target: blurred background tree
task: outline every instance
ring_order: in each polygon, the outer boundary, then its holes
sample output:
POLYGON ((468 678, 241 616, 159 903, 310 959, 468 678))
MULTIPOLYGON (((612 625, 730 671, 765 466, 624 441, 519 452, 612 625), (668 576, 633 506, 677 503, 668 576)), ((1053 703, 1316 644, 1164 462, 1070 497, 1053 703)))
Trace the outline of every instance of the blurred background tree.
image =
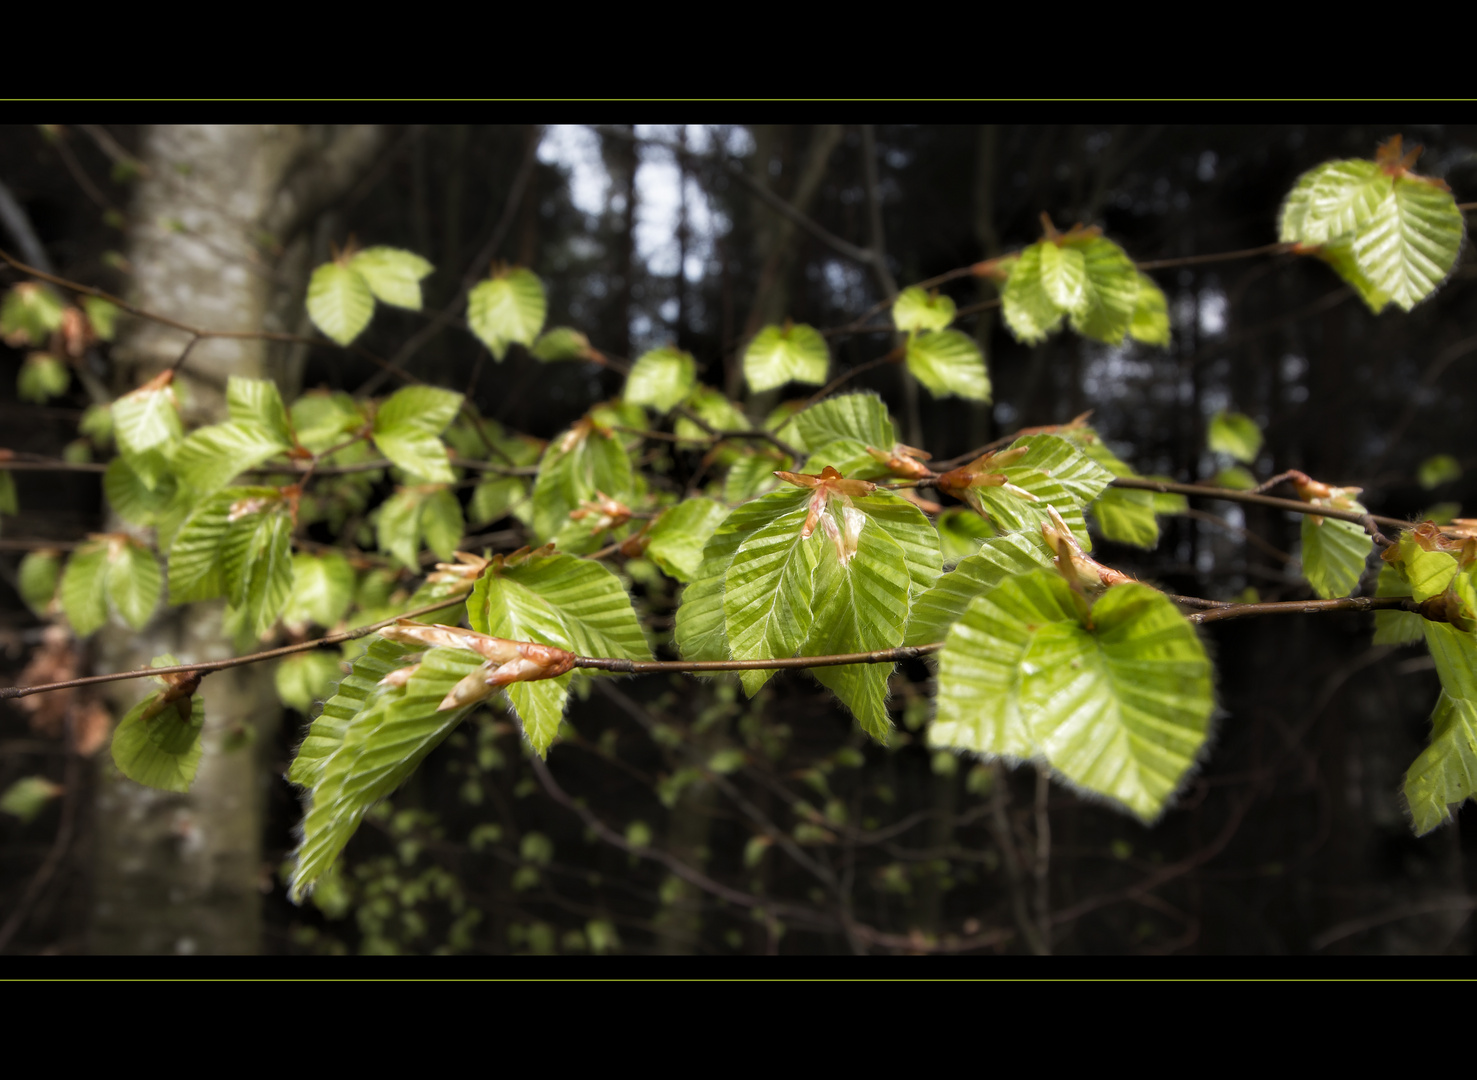
MULTIPOLYGON (((808 678, 778 677, 750 703, 728 681, 606 681, 576 706, 546 773, 531 768, 508 721, 484 710, 442 746, 349 846, 341 871, 303 909, 288 905, 278 871, 300 809, 282 774, 306 718, 252 709, 261 767, 234 820, 260 821, 216 857, 201 792, 130 810, 103 752, 111 703, 78 695, 0 711, 0 791, 33 774, 55 785, 25 815, 0 815, 0 948, 13 952, 654 952, 1471 953, 1477 836, 1470 804, 1454 826, 1415 840, 1398 801, 1401 775, 1423 746, 1437 685, 1427 658, 1371 643, 1368 615, 1207 626, 1222 707, 1213 751, 1174 809, 1152 830, 1020 772, 924 750, 930 670, 904 664, 893 681, 894 745, 875 748, 808 678), (117 917, 123 879, 142 865, 151 884, 117 917), (235 912, 214 931, 185 912, 222 907, 235 912), (666 861, 635 858, 621 844, 658 848, 666 861)), ((1303 171, 1331 158, 1366 157, 1396 129, 1369 127, 726 126, 269 128, 217 130, 78 126, 0 129, 0 223, 11 254, 198 323, 304 330, 303 275, 348 238, 411 249, 432 261, 424 314, 386 310, 353 351, 285 346, 217 360, 226 370, 270 371, 288 387, 384 393, 397 382, 378 357, 470 396, 484 416, 544 440, 621 387, 617 375, 594 364, 543 365, 518 347, 499 365, 461 325, 459 295, 497 259, 533 268, 550 291, 550 324, 574 326, 617 358, 672 342, 697 356, 703 381, 740 395, 742 346, 758 327, 784 317, 839 330, 904 286, 1034 242, 1040 218, 1099 225, 1141 263, 1255 249, 1275 241, 1278 203, 1303 171), (169 251, 193 257, 189 288, 169 300, 169 251), (211 165, 211 138, 241 154, 239 169, 211 165)), ((1443 291, 1411 313, 1374 316, 1318 261, 1262 255, 1153 269, 1170 302, 1171 346, 1105 346, 1064 334, 1025 348, 999 324, 993 284, 964 276, 942 287, 970 315, 994 382, 994 406, 917 394, 898 366, 883 364, 854 381, 885 396, 909 440, 946 459, 1022 426, 1060 423, 1092 408, 1094 425, 1139 471, 1207 482, 1231 462, 1207 449, 1206 426, 1223 409, 1253 416, 1267 437, 1252 470, 1259 480, 1288 467, 1364 491, 1364 503, 1388 516, 1451 515, 1476 506, 1465 387, 1477 336, 1467 256, 1443 291)), ((1295 565, 1299 523, 1260 508, 1211 502, 1172 519, 1153 553, 1102 544, 1100 558, 1179 594, 1292 600, 1308 594, 1295 565)), ((10 449, 81 458, 78 424, 90 396, 131 387, 150 366, 148 342, 126 341, 79 364, 69 390, 41 405, 16 398, 25 351, 0 348, 0 397, 10 449)), ((104 525, 96 474, 16 473, 20 515, 3 522, 4 573, 39 539, 65 545, 104 525)), ((1 631, 13 680, 121 663, 106 642, 80 650, 46 631, 11 592, 1 631)), ((1460 200, 1477 197, 1477 129, 1415 126, 1398 132, 1427 148, 1420 171, 1447 180, 1460 200)), ((888 333, 833 333, 834 371, 865 364, 892 348, 888 333)), ((675 591, 628 563, 659 636, 670 627, 675 591)), ((757 420, 782 400, 773 391, 749 400, 757 420)), ((209 410, 209 368, 196 407, 209 410)), ((498 546, 522 542, 506 522, 498 546)))

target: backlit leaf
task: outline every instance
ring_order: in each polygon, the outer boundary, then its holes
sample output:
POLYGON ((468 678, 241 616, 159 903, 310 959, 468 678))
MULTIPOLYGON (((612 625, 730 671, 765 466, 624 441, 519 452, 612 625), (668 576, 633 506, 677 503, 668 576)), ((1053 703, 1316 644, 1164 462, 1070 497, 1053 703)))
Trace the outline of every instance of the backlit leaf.
POLYGON ((1157 284, 1147 275, 1138 273, 1139 289, 1128 331, 1130 337, 1145 344, 1163 347, 1170 345, 1171 330, 1166 297, 1157 284))
POLYGON ((1139 286, 1139 272, 1122 248, 1101 236, 1078 241, 1068 241, 1068 245, 1078 247, 1083 254, 1087 281, 1085 290, 1086 300, 1080 307, 1070 312, 1072 327, 1084 336, 1113 345, 1121 343, 1131 324, 1137 305, 1139 286))
POLYGON ((152 716, 145 717, 146 712, 152 711, 161 694, 156 693, 142 700, 128 712, 113 733, 111 752, 113 761, 125 776, 145 786, 166 791, 187 792, 198 770, 203 752, 200 736, 205 716, 204 704, 198 692, 187 698, 165 704, 152 716))
POLYGON ((1477 701, 1453 697, 1443 691, 1433 713, 1430 743, 1407 771, 1404 786, 1404 796, 1411 813, 1413 829, 1417 836, 1423 835, 1452 820, 1453 812, 1468 799, 1477 796, 1477 701))
POLYGON ((352 267, 327 262, 317 268, 310 279, 307 300, 307 311, 312 321, 327 337, 341 345, 347 346, 367 327, 373 315, 374 297, 366 278, 352 267))
POLYGON ((623 395, 625 402, 649 407, 664 414, 681 402, 691 393, 696 381, 695 363, 690 353, 672 348, 657 348, 644 353, 634 364, 628 377, 623 395))
POLYGON ((61 576, 62 560, 56 552, 44 551, 29 551, 21 561, 17 574, 19 594, 30 609, 39 616, 47 615, 57 591, 61 576))
POLYGON ((1051 242, 1039 244, 1041 268, 1041 286, 1052 303, 1062 311, 1071 312, 1076 311, 1088 303, 1086 262, 1082 251, 1074 247, 1067 247, 1051 242))
POLYGON ((838 439, 849 439, 884 450, 890 450, 896 441, 894 426, 881 399, 871 394, 856 393, 830 397, 795 414, 787 426, 794 428, 803 449, 813 449, 838 439))
POLYGON ((683 582, 690 582, 699 570, 706 544, 718 526, 728 516, 728 509, 717 501, 693 497, 665 510, 647 531, 648 545, 644 554, 667 574, 683 582))
POLYGON ((982 352, 973 338, 953 329, 913 335, 908 339, 906 361, 909 371, 936 397, 954 395, 971 400, 986 401, 990 399, 991 387, 982 352))
POLYGON ((920 287, 912 286, 899 293, 893 305, 892 316, 897 329, 904 332, 944 330, 954 320, 956 308, 954 301, 946 295, 929 293, 920 287))
POLYGON ((283 658, 274 674, 274 684, 280 701, 285 705, 302 713, 308 713, 314 701, 327 699, 344 674, 336 655, 324 652, 302 652, 283 658))
POLYGON ((1022 532, 984 539, 976 544, 974 554, 961 560, 953 570, 942 575, 933 587, 922 593, 914 605, 908 622, 905 645, 923 645, 944 640, 949 629, 961 616, 973 598, 997 587, 1009 578, 1051 566, 1053 555, 1039 532, 1022 532))
POLYGON ((86 637, 105 624, 108 616, 106 584, 108 575, 108 543, 104 541, 91 541, 80 546, 71 554, 61 580, 60 591, 62 610, 78 637, 86 637))
POLYGON ((478 284, 468 297, 468 321, 474 333, 489 349, 497 362, 503 360, 510 345, 516 342, 531 348, 544 324, 547 304, 544 288, 536 275, 527 269, 517 268, 478 284))
POLYGON ((398 391, 382 404, 374 417, 373 436, 376 445, 385 456, 408 473, 432 483, 450 483, 454 481, 446 448, 439 437, 461 407, 462 395, 428 386, 407 386, 398 391))
POLYGON ((623 500, 631 495, 634 482, 630 460, 623 444, 617 437, 585 422, 556 437, 545 450, 533 490, 533 528, 537 539, 545 541, 559 534, 569 520, 568 515, 600 492, 614 499, 623 500))
POLYGON ((66 365, 53 356, 43 353, 30 353, 22 364, 17 376, 17 396, 22 400, 40 404, 66 393, 71 383, 71 374, 66 365))
POLYGON ((1228 454, 1237 460, 1249 464, 1254 463, 1263 443, 1263 436, 1256 422, 1244 414, 1221 412, 1213 417, 1207 429, 1207 443, 1211 450, 1228 454))
POLYGON ((1042 241, 1024 249, 1012 267, 1002 295, 1002 308, 1006 323, 1016 338, 1027 345, 1039 343, 1060 327, 1065 311, 1053 301, 1045 287, 1042 275, 1042 249, 1052 241, 1042 241))
POLYGON ((1325 599, 1350 595, 1358 584, 1374 541, 1362 527, 1351 522, 1327 518, 1316 524, 1313 515, 1304 515, 1301 527, 1302 544, 1301 555, 1304 575, 1319 596, 1325 599))
POLYGON ((422 306, 420 281, 432 272, 433 267, 427 260, 409 251, 384 246, 365 249, 351 257, 348 266, 361 275, 375 298, 387 304, 419 311, 422 306))
POLYGON ((146 487, 152 490, 158 486, 166 472, 169 458, 184 436, 173 387, 168 385, 161 387, 146 385, 116 400, 112 406, 115 438, 120 452, 146 487))
MULTIPOLYGON (((723 598, 728 646, 735 659, 763 659, 793 656, 809 634, 814 618, 812 588, 818 549, 826 540, 819 530, 806 540, 801 535, 806 510, 802 505, 748 535, 738 547, 726 573, 723 598)), ((758 670, 739 673, 746 692, 752 696, 774 672, 758 670)), ((820 604, 829 603, 828 598, 821 598, 820 604)))
POLYGON ((110 545, 106 578, 107 596, 113 608, 127 624, 140 631, 149 621, 159 601, 162 590, 162 576, 153 552, 146 547, 130 539, 110 545))
POLYGON ((743 359, 745 377, 754 392, 773 389, 792 381, 816 385, 824 384, 829 362, 829 354, 824 338, 813 327, 803 324, 771 325, 762 329, 749 344, 743 359))
POLYGON ((301 628, 313 623, 322 627, 333 627, 343 618, 352 599, 355 585, 355 575, 347 559, 337 551, 319 555, 301 552, 292 556, 293 578, 292 594, 281 618, 287 625, 301 628))

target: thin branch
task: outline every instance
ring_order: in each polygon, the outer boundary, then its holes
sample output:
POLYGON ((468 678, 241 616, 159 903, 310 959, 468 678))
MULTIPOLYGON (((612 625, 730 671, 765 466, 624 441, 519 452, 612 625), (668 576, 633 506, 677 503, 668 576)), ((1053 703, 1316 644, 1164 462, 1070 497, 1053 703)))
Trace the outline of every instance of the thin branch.
POLYGON ((1273 243, 1258 247, 1228 252, 1136 262, 1136 266, 1140 271, 1231 261, 1265 255, 1277 255, 1290 253, 1296 245, 1285 243, 1273 243))
POLYGON ((1260 505, 1297 513, 1341 520, 1368 527, 1366 520, 1399 529, 1409 528, 1411 523, 1403 520, 1355 511, 1314 506, 1300 501, 1261 495, 1253 492, 1202 485, 1153 480, 1139 477, 1119 477, 1111 480, 1111 486, 1212 498, 1260 505))
POLYGON ((1291 614, 1316 614, 1335 611, 1349 611, 1402 610, 1428 616, 1421 603, 1409 597, 1347 597, 1337 599, 1305 601, 1235 604, 1227 607, 1192 613, 1186 616, 1187 620, 1197 624, 1264 615, 1291 614))
POLYGON ((854 664, 891 663, 918 658, 938 652, 943 646, 943 642, 918 646, 908 646, 865 652, 819 656, 723 661, 634 661, 622 658, 575 657, 574 667, 608 671, 620 674, 644 674, 674 672, 724 672, 754 670, 793 670, 854 664))
MULTIPOLYGON (((853 367, 842 373, 810 397, 805 403, 807 408, 824 398, 853 378, 887 364, 901 361, 905 355, 902 347, 898 347, 880 357, 853 367)), ((887 328, 890 332, 893 328, 887 328)))
POLYGON ((798 462, 803 460, 807 455, 778 437, 772 432, 760 429, 738 430, 721 430, 715 428, 693 411, 685 406, 679 406, 676 411, 706 432, 716 441, 727 439, 744 439, 766 441, 798 462))

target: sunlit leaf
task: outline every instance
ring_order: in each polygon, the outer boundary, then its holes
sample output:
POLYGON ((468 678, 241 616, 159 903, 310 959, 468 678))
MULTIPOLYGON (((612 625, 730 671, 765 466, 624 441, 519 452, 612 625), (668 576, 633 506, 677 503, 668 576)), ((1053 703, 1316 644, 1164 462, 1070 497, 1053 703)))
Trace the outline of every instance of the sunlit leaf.
POLYGON ((998 535, 992 525, 977 513, 960 507, 950 507, 937 516, 936 525, 940 541, 942 558, 945 565, 952 565, 969 556, 977 553, 985 539, 998 535))
POLYGON ((274 684, 280 701, 285 705, 302 713, 307 713, 315 701, 327 699, 332 693, 334 687, 344 676, 337 656, 323 652, 302 652, 283 658, 274 674, 274 684))
POLYGON ((78 637, 86 637, 104 625, 108 617, 106 584, 108 576, 108 543, 104 541, 92 541, 79 546, 72 554, 62 575, 60 589, 62 610, 78 637))
POLYGON ((1446 454, 1438 454, 1424 460, 1418 468, 1417 479, 1420 485, 1428 490, 1461 478, 1462 468, 1455 458, 1446 454))
POLYGON ((366 419, 354 399, 346 393, 309 392, 298 399, 291 406, 291 424, 301 444, 312 452, 320 453, 345 441, 346 436, 364 427, 366 419))
POLYGON ((0 797, 0 812, 19 818, 23 822, 34 820, 50 802, 65 791, 63 787, 40 776, 28 776, 20 779, 11 784, 0 797))
POLYGON ((769 325, 759 332, 746 349, 743 360, 745 377, 753 391, 758 392, 773 389, 792 381, 816 385, 824 384, 829 362, 829 354, 824 338, 813 327, 804 324, 769 325))
MULTIPOLYGON (((1372 644, 1403 645, 1425 640, 1423 625, 1426 620, 1418 613, 1398 610, 1380 610, 1375 612, 1375 631, 1372 644)), ((1395 567, 1388 563, 1381 563, 1375 596, 1412 596, 1411 588, 1395 567)))
POLYGON ((244 620, 243 631, 257 637, 269 629, 285 607, 294 581, 291 554, 292 517, 281 499, 246 513, 239 504, 233 511, 237 519, 229 524, 220 546, 224 592, 232 607, 239 610, 244 620))
POLYGON ((529 482, 518 477, 488 475, 475 488, 468 509, 467 523, 475 526, 493 523, 510 513, 517 506, 527 502, 530 496, 529 482))
POLYGON ((112 406, 115 437, 120 452, 145 486, 151 490, 157 487, 167 471, 168 459, 184 436, 175 394, 172 386, 146 385, 116 400, 112 406))
POLYGON ((1002 295, 1002 309, 1007 325, 1018 340, 1027 344, 1039 343, 1060 327, 1066 311, 1053 301, 1045 286, 1042 275, 1042 251, 1045 246, 1056 246, 1050 241, 1041 241, 1024 249, 1012 267, 1002 295))
POLYGON ((545 541, 559 534, 569 520, 568 515, 600 492, 614 499, 625 500, 632 493, 634 481, 630 460, 622 441, 584 421, 557 437, 545 449, 533 490, 533 528, 537 539, 545 541))
POLYGON ((47 286, 32 282, 23 282, 12 287, 0 304, 0 336, 37 346, 44 344, 53 332, 61 326, 65 306, 61 299, 47 286))
POLYGON ((55 597, 61 576, 62 560, 54 551, 29 551, 21 561, 17 574, 18 590, 23 600, 31 610, 40 616, 46 616, 55 597))
POLYGON ((794 429, 803 449, 813 449, 838 439, 849 439, 884 450, 890 450, 896 441, 894 426, 881 399, 871 394, 856 393, 830 397, 795 414, 786 427, 794 429))
MULTIPOLYGON (((767 659, 793 656, 808 635, 814 620, 812 588, 818 550, 826 538, 818 531, 808 539, 801 538, 806 509, 802 505, 748 535, 736 550, 725 577, 723 600, 728 644, 734 659, 767 659)), ((758 670, 739 673, 745 690, 752 696, 774 672, 758 670)), ((819 604, 830 602, 823 596, 819 604)))
POLYGON ((350 674, 342 677, 333 696, 328 699, 321 714, 314 721, 304 741, 298 749, 287 776, 290 782, 311 788, 324 761, 341 745, 345 733, 353 720, 373 697, 386 692, 387 688, 380 685, 380 680, 391 671, 405 666, 404 657, 412 651, 410 647, 375 636, 363 653, 354 660, 350 674))
POLYGON ((906 360, 909 371, 936 397, 954 395, 971 400, 986 401, 990 399, 991 387, 982 352, 974 339, 959 331, 944 330, 913 335, 907 343, 906 360))
POLYGON ((1071 325, 1082 335, 1109 344, 1120 344, 1131 325, 1137 304, 1139 289, 1139 272, 1122 248, 1101 236, 1066 242, 1081 249, 1086 272, 1085 303, 1070 312, 1071 325))
POLYGON ((946 295, 929 293, 920 287, 914 286, 901 290, 893 304, 892 316, 897 329, 904 332, 943 330, 953 322, 956 309, 954 301, 946 295))
POLYGON ((373 315, 374 296, 364 276, 351 267, 330 262, 317 267, 310 279, 307 300, 307 311, 313 323, 328 337, 340 345, 348 345, 367 327, 373 315))
POLYGON ((348 266, 361 275, 375 298, 387 304, 419 311, 422 306, 420 281, 432 272, 433 266, 425 259, 409 251, 381 246, 363 250, 350 258, 348 266))
POLYGON ((411 474, 431 483, 450 483, 454 481, 445 445, 439 437, 462 405, 462 395, 428 386, 407 386, 398 391, 382 404, 374 417, 373 436, 376 445, 387 458, 411 474))
POLYGON ((685 399, 693 390, 696 379, 695 363, 690 353, 672 348, 657 348, 644 353, 632 367, 622 396, 627 403, 649 407, 664 414, 685 399))
POLYGON ((343 618, 353 597, 356 576, 346 557, 336 551, 323 554, 299 553, 292 556, 293 578, 292 594, 281 616, 287 626, 305 627, 309 624, 332 628, 343 618))
POLYGON ((1243 414, 1220 411, 1212 418, 1207 430, 1207 443, 1211 450, 1228 454, 1237 460, 1249 464, 1254 463, 1263 443, 1263 437, 1259 427, 1251 418, 1243 414))
POLYGON ((106 577, 106 592, 112 607, 129 626, 140 631, 147 624, 159 602, 162 590, 162 576, 153 552, 146 547, 130 539, 110 544, 106 577))
POLYGON ((421 519, 421 530, 427 546, 443 561, 451 560, 465 531, 465 524, 460 504, 453 492, 443 488, 431 492, 425 501, 421 519))
POLYGON ((116 332, 116 323, 121 311, 116 305, 99 297, 86 296, 81 299, 82 307, 94 332, 99 340, 109 342, 113 340, 116 332))
POLYGON ((468 321, 474 333, 489 349, 497 362, 503 360, 510 345, 517 342, 531 348, 543 326, 546 315, 547 302, 543 285, 534 273, 526 269, 517 268, 482 282, 472 289, 468 299, 468 321))
POLYGON ((1351 522, 1322 517, 1316 524, 1313 515, 1304 515, 1301 527, 1302 544, 1301 557, 1304 575, 1319 596, 1325 599, 1350 595, 1358 584, 1374 541, 1362 527, 1351 522))
POLYGON ((911 611, 904 644, 925 645, 943 640, 949 629, 961 616, 973 598, 995 588, 1009 578, 1051 565, 1053 556, 1039 532, 1023 532, 989 538, 975 543, 975 554, 961 560, 953 570, 942 575, 934 586, 921 594, 911 611))
POLYGON ((648 544, 644 554, 666 573, 684 583, 690 582, 699 570, 705 546, 713 533, 729 512, 725 506, 711 499, 691 498, 665 510, 647 532, 648 544))
POLYGON ((238 475, 290 449, 290 444, 265 427, 252 423, 231 422, 203 427, 190 434, 180 446, 174 457, 174 470, 183 482, 200 494, 209 494, 225 486, 238 475))
POLYGON ((1150 345, 1167 347, 1171 338, 1171 328, 1166 297, 1157 284, 1147 275, 1138 273, 1139 288, 1134 310, 1128 330, 1128 335, 1135 340, 1150 345))
POLYGON ((1039 244, 1041 285, 1047 296, 1056 307, 1067 312, 1074 312, 1088 303, 1086 262, 1082 250, 1048 242, 1039 244))
POLYGON ((17 376, 17 396, 22 400, 40 404, 66 393, 71 383, 71 374, 66 365, 55 357, 44 353, 30 353, 22 364, 17 376))
POLYGON ((545 362, 590 359, 594 351, 586 335, 579 331, 566 327, 554 327, 541 334, 535 342, 531 350, 533 357, 545 362))
POLYGON ((1423 835, 1452 820, 1453 812, 1468 799, 1477 796, 1477 701, 1453 697, 1443 691, 1432 716, 1432 730, 1430 743, 1408 770, 1404 785, 1404 796, 1411 813, 1413 829, 1417 836, 1423 835))
POLYGON ((157 692, 141 701, 128 712, 113 733, 111 752, 113 761, 125 776, 145 786, 166 791, 187 792, 198 770, 203 752, 200 736, 205 716, 204 705, 198 693, 175 702, 163 703, 159 701, 161 695, 157 692))

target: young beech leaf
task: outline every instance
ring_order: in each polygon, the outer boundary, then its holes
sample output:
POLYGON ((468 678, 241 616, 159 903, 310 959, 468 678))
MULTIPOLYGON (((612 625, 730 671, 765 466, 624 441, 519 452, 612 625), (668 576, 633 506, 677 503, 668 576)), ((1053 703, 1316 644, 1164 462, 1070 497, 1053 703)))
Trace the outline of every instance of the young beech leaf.
POLYGON ((1263 443, 1263 437, 1259 427, 1250 417, 1239 413, 1227 413, 1221 410, 1212 419, 1207 430, 1207 442, 1210 450, 1228 454, 1240 462, 1249 464, 1254 463, 1263 443))
POLYGON ((51 800, 62 794, 65 789, 41 776, 31 776, 15 781, 0 797, 0 812, 19 818, 23 822, 34 820, 51 800))
POLYGON ((130 538, 120 537, 110 543, 107 554, 106 591, 112 607, 125 622, 136 630, 141 630, 147 624, 159 602, 162 590, 162 576, 153 552, 130 538))
POLYGON ((973 338, 953 329, 911 335, 906 348, 906 361, 909 371, 936 397, 954 395, 971 400, 990 401, 991 386, 982 352, 973 338))
POLYGON ((786 323, 764 327, 750 343, 743 357, 744 375, 751 389, 757 392, 773 389, 792 381, 816 385, 824 384, 829 363, 829 353, 825 340, 818 331, 809 325, 786 323))
POLYGON ((1358 584, 1374 541, 1362 527, 1352 522, 1304 515, 1301 526, 1302 547, 1301 554, 1304 575, 1319 596, 1326 599, 1350 595, 1358 584))
POLYGON ((460 409, 463 399, 462 395, 428 386, 407 386, 398 391, 379 407, 373 422, 373 437, 376 445, 385 456, 408 473, 429 483, 450 483, 454 481, 446 447, 439 437, 460 409))
POLYGON ((1092 236, 1077 240, 1066 240, 1066 246, 1078 248, 1083 255, 1086 274, 1085 301, 1077 308, 1070 310, 1070 320, 1074 329, 1084 336, 1113 345, 1120 344, 1130 328, 1137 305, 1139 286, 1139 272, 1122 248, 1102 236, 1092 236))
POLYGON ((613 433, 603 430, 587 419, 580 421, 550 442, 545 449, 533 490, 533 530, 539 540, 546 541, 559 534, 569 520, 569 514, 594 498, 598 492, 623 502, 633 494, 634 484, 631 462, 623 444, 613 433))
POLYGON ((328 698, 342 677, 342 669, 337 656, 322 652, 305 652, 284 657, 274 673, 274 684, 280 701, 286 706, 304 714, 308 713, 314 702, 328 698))
POLYGON ((20 400, 40 404, 66 393, 71 383, 71 374, 66 365, 55 357, 45 353, 30 353, 17 374, 17 395, 20 400))
POLYGON ((1042 249, 1052 241, 1042 241, 1024 249, 1012 267, 1002 295, 1002 308, 1007 325, 1018 340, 1027 344, 1037 344, 1059 328, 1066 311, 1053 301, 1044 284, 1042 268, 1042 249))
POLYGON ((1135 340, 1149 345, 1168 347, 1171 337, 1171 329, 1166 298, 1164 293, 1152 279, 1143 273, 1138 273, 1139 287, 1134 310, 1127 334, 1135 340))
POLYGON ((13 287, 0 305, 0 335, 19 345, 28 344, 42 346, 62 323, 66 305, 48 286, 31 282, 22 282, 13 287))
POLYGON ((317 268, 310 279, 306 305, 310 319, 328 337, 340 345, 347 346, 366 328, 373 315, 374 295, 364 276, 351 266, 327 262, 317 268))
POLYGON ((348 266, 361 275, 375 298, 390 305, 420 311, 422 304, 420 281, 432 272, 433 267, 427 260, 409 251, 388 247, 373 247, 360 252, 350 258, 348 266))
POLYGON ((355 582, 354 572, 346 557, 336 551, 324 554, 298 553, 292 556, 293 590, 281 618, 287 626, 302 630, 311 624, 332 628, 343 618, 353 597, 355 582))
POLYGON ((115 438, 120 452, 147 489, 154 490, 168 473, 169 460, 184 435, 170 373, 166 372, 116 401, 112 405, 115 438))
POLYGON ((538 277, 527 269, 516 268, 482 282, 473 288, 468 298, 468 321, 474 333, 489 349, 498 362, 503 360, 510 345, 516 342, 531 348, 544 324, 547 303, 544 289, 538 277))
POLYGON ((17 572, 18 590, 23 600, 33 612, 42 617, 49 615, 61 576, 62 559, 55 551, 40 550, 27 553, 22 560, 17 572))
MULTIPOLYGON (((1426 620, 1416 612, 1393 610, 1375 611, 1375 631, 1372 644, 1401 645, 1424 641, 1423 625, 1426 620)), ((1393 596, 1412 596, 1411 588, 1395 565, 1382 562, 1378 575, 1375 595, 1380 597, 1393 596)))
POLYGON ((1071 784, 1117 801, 1146 822, 1158 817, 1189 771, 1204 744, 1213 707, 1209 663, 1193 628, 1164 596, 1148 586, 1130 582, 1112 586, 1092 605, 1090 625, 1083 621, 1078 597, 1054 571, 1043 570, 1006 579, 1000 586, 975 598, 951 630, 940 655, 938 712, 929 734, 929 744, 1018 760, 1041 756, 1071 784))
POLYGON ((693 497, 665 510, 646 532, 646 548, 644 554, 667 574, 685 583, 691 581, 700 568, 705 546, 718 526, 728 515, 727 507, 713 500, 693 497))
POLYGON ((62 609, 78 637, 86 637, 104 625, 108 616, 106 584, 109 574, 109 542, 104 540, 86 542, 73 551, 61 579, 60 592, 62 609))
POLYGON ((795 414, 780 434, 789 442, 791 434, 803 449, 813 449, 839 439, 849 439, 879 448, 891 448, 896 442, 895 429, 884 403, 875 395, 857 393, 828 398, 795 414))
POLYGON ((687 397, 694 388, 696 377, 695 361, 689 353, 673 348, 658 348, 647 352, 637 359, 628 376, 623 396, 627 403, 649 407, 660 413, 668 412, 687 397))
POLYGON ((166 791, 187 792, 198 770, 203 751, 200 738, 205 716, 204 704, 198 692, 169 701, 170 690, 154 694, 135 705, 122 720, 113 734, 111 754, 114 762, 124 775, 142 785, 166 791))
POLYGON ((1410 813, 1415 834, 1421 836, 1452 820, 1453 812, 1469 798, 1477 797, 1477 701, 1453 697, 1443 691, 1431 718, 1432 728, 1430 743, 1411 766, 1406 775, 1403 792, 1410 813))
POLYGON ((920 287, 912 286, 901 291, 894 302, 892 312, 894 323, 900 331, 907 332, 944 330, 953 322, 957 306, 950 297, 940 294, 930 294, 920 287))

